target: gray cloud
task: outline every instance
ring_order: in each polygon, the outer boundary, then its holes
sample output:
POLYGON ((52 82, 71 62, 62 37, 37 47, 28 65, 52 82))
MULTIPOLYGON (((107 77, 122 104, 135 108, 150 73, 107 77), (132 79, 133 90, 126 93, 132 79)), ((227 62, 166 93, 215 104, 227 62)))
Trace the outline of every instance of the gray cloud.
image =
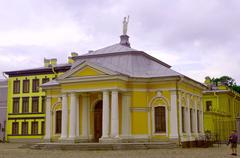
POLYGON ((91 1, 85 0, 47 0, 43 1, 25 0, 7 0, 9 1, 0 0, 0 17, 1 21, 0 30, 0 71, 28 68, 31 62, 33 67, 42 66, 42 61, 43 57, 58 57, 60 62, 66 62, 67 57, 71 51, 76 51, 82 53, 92 49, 97 49, 118 42, 121 31, 121 25, 123 16, 130 15, 129 32, 131 43, 134 48, 145 51, 150 54, 172 65, 174 69, 199 81, 204 81, 204 76, 208 75, 216 77, 222 75, 229 75, 233 77, 240 83, 240 73, 238 70, 240 59, 239 47, 240 35, 240 1, 234 0, 199 0, 195 1, 187 0, 148 0, 138 1, 134 0, 130 1, 124 0, 120 1, 108 0, 95 0, 91 1), (6 57, 13 58, 15 55, 14 64, 8 64, 6 57))

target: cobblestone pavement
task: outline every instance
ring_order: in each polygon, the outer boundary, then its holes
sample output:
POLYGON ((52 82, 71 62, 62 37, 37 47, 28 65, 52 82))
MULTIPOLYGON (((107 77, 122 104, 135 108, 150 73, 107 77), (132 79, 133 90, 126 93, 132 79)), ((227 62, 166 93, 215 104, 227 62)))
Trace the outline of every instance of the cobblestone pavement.
MULTIPOLYGON (((66 151, 62 150, 37 150, 17 148, 23 145, 21 144, 0 144, 0 158, 223 158, 240 157, 240 156, 230 156, 230 148, 225 145, 221 145, 221 147, 216 146, 211 148, 197 148, 185 149, 181 148, 171 149, 162 149, 140 150, 133 150, 111 151, 82 151, 70 150, 66 151)), ((240 152, 240 146, 239 148, 239 154, 240 152)))

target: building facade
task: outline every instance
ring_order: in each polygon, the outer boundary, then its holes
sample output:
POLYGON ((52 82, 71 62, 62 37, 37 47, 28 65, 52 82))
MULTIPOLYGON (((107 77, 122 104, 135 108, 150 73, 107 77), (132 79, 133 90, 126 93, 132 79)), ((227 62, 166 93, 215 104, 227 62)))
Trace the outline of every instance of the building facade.
POLYGON ((44 67, 34 69, 6 72, 5 73, 8 77, 8 88, 7 119, 6 136, 6 140, 10 142, 40 141, 43 137, 45 133, 45 103, 46 101, 45 92, 42 91, 41 85, 52 80, 62 73, 68 70, 71 64, 60 65, 56 65, 56 59, 48 60, 44 59, 45 63, 44 67))
POLYGON ((0 139, 1 141, 5 141, 5 133, 6 121, 7 105, 7 99, 8 87, 7 80, 0 80, 0 139))
POLYGON ((202 92, 206 87, 202 84, 195 81, 171 69, 171 66, 143 52, 131 48, 127 35, 122 35, 119 43, 94 51, 73 58, 75 61, 70 69, 63 74, 51 81, 42 85, 46 95, 46 118, 45 122, 46 128, 44 139, 46 141, 71 142, 126 142, 159 141, 174 141, 179 142, 196 140, 199 136, 204 134, 202 96, 202 92))
POLYGON ((203 92, 204 117, 204 128, 205 132, 210 133, 219 140, 223 141, 227 141, 229 136, 230 135, 232 130, 236 130, 237 129, 236 124, 237 124, 236 119, 238 115, 239 117, 240 111, 240 94, 232 90, 226 86, 220 83, 217 84, 219 85, 214 85, 208 80, 205 81, 209 88, 203 92))

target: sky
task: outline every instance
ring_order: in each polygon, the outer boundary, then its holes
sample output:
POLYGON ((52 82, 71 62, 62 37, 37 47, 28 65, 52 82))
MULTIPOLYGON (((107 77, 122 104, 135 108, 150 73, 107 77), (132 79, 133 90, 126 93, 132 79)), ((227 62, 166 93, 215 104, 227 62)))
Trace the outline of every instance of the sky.
POLYGON ((225 75, 233 77, 240 85, 240 0, 136 0, 33 0, 0 0, 0 79, 4 78, 3 72, 8 71, 33 68, 43 66, 43 58, 57 58, 59 63, 66 63, 67 59, 71 52, 76 52, 80 54, 86 53, 90 50, 96 50, 119 42, 119 37, 122 33, 122 22, 124 16, 130 15, 128 27, 128 34, 130 38, 131 47, 145 52, 172 66, 173 69, 187 76, 200 82, 204 82, 205 76, 218 77, 225 75))

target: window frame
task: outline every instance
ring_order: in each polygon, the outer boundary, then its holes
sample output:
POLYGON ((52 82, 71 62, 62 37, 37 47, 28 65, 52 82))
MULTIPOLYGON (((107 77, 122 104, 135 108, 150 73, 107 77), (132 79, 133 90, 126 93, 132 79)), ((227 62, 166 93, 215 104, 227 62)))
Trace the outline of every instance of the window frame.
POLYGON ((20 98, 13 98, 12 103, 12 113, 15 114, 19 114, 20 102, 20 98), (17 102, 17 106, 16 104, 17 102))
POLYGON ((12 135, 19 135, 19 122, 13 122, 12 125, 12 135))
POLYGON ((28 135, 28 122, 22 122, 22 133, 20 134, 24 135, 28 135), (24 128, 24 126, 25 126, 25 127, 24 128))
POLYGON ((32 122, 31 123, 31 135, 38 135, 38 121, 34 121, 32 122))
POLYGON ((62 130, 61 132, 62 120, 62 110, 57 110, 55 113, 55 134, 61 134, 62 130))
POLYGON ((41 81, 37 78, 36 78, 32 80, 32 92, 35 93, 39 92, 40 84, 39 82, 41 81))
POLYGON ((17 79, 13 81, 13 94, 19 94, 20 92, 20 80, 17 79))
POLYGON ((32 113, 39 113, 39 97, 32 97, 32 113), (36 103, 36 104, 35 105, 35 103, 36 103), (36 109, 37 109, 37 110, 36 111, 36 109))
POLYGON ((29 93, 30 87, 30 80, 29 79, 25 79, 25 81, 24 79, 22 84, 23 84, 22 92, 25 93, 29 93))
POLYGON ((22 113, 29 113, 29 97, 24 97, 22 98, 22 113), (26 111, 25 111, 25 108, 26 108, 26 111), (27 103, 24 103, 27 102, 27 103), (26 107, 25 107, 26 106, 26 107))

